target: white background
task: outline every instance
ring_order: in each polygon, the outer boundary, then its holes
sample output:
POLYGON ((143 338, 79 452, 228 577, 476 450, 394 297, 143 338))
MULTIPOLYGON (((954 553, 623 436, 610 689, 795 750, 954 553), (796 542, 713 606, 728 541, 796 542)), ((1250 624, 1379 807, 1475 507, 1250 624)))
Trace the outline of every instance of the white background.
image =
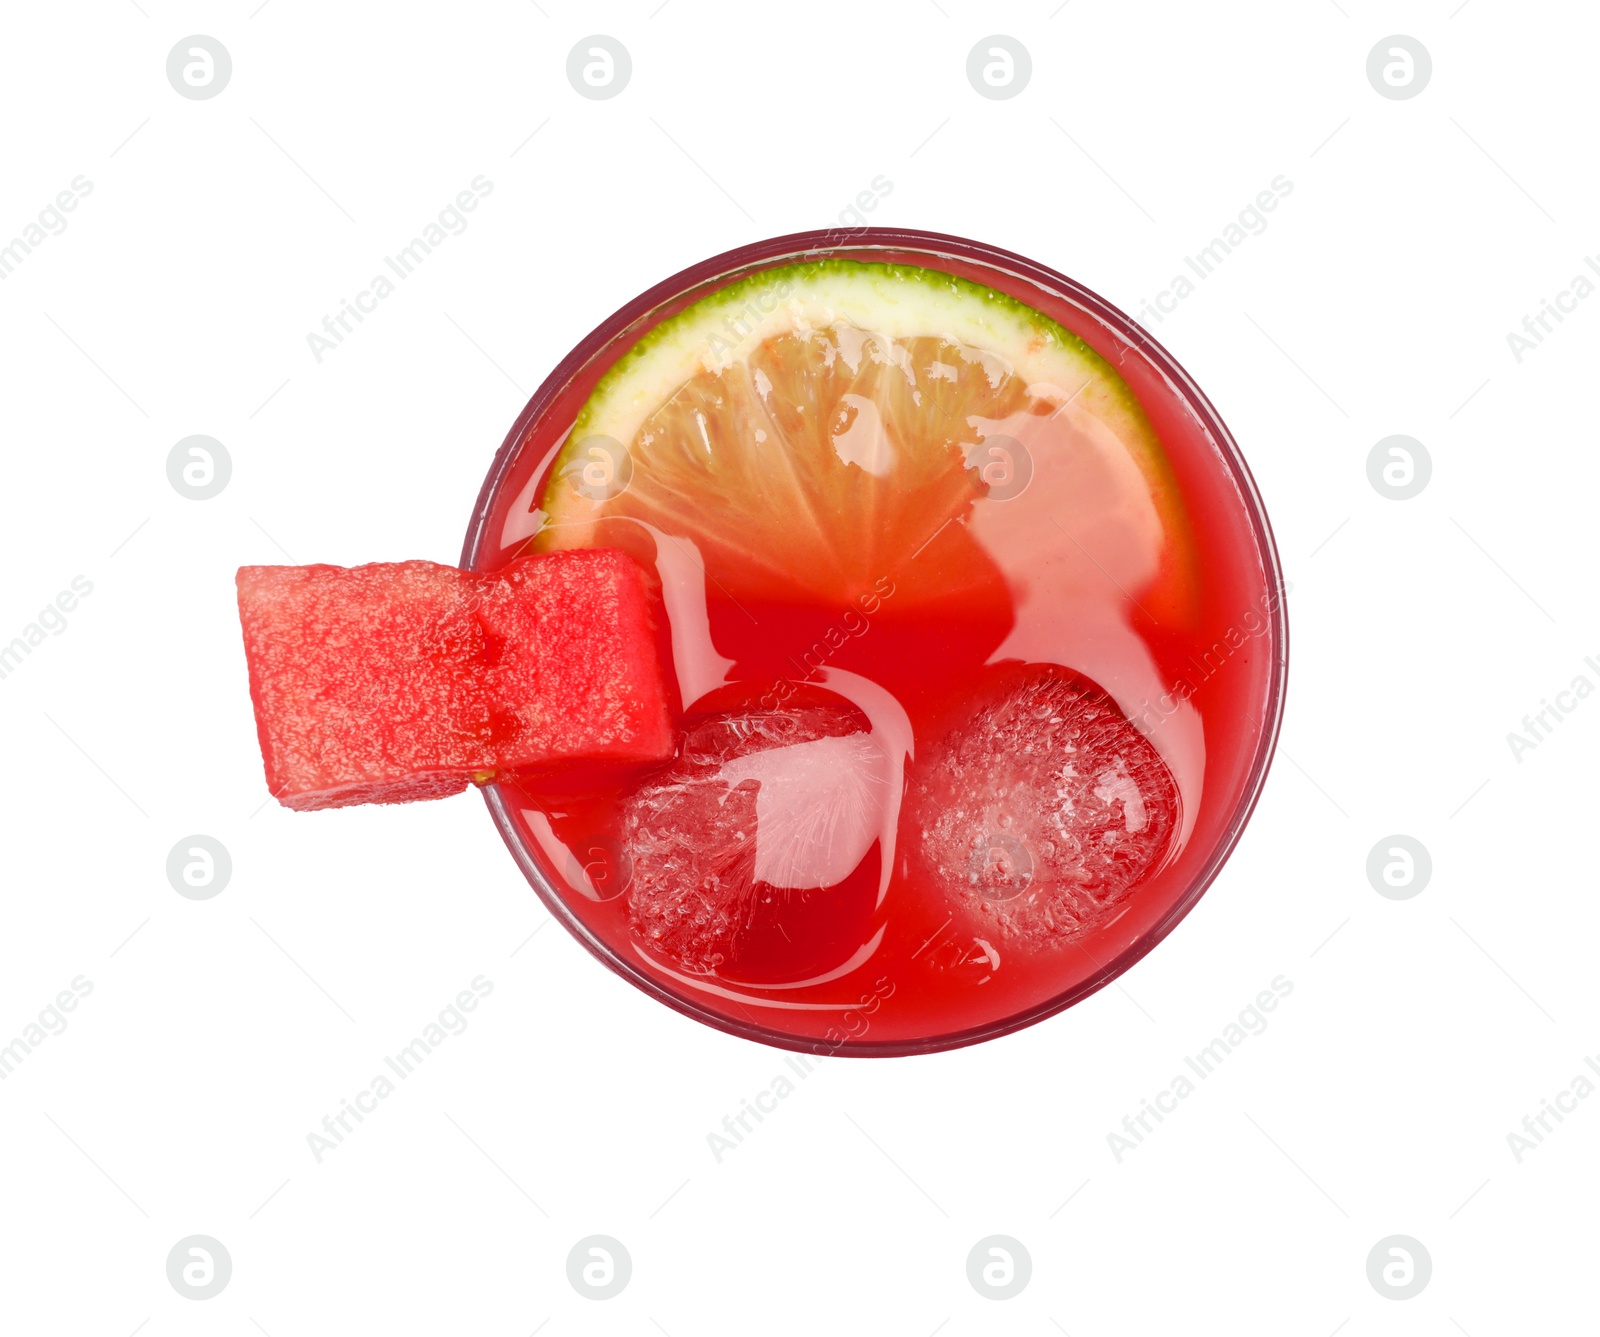
POLYGON ((1591 1324, 1600 1099, 1587 1099, 1518 1163, 1506 1138, 1599 1052, 1592 758, 1600 701, 1591 699, 1518 762, 1505 736, 1600 654, 1592 604, 1597 460, 1591 385, 1600 301, 1585 303, 1519 364, 1505 334, 1569 283, 1600 238, 1592 149, 1600 20, 1589 5, 1258 0, 1244 5, 897 2, 779 6, 491 0, 457 6, 90 0, 5 7, 0 55, 0 242, 18 233, 80 173, 93 193, 0 284, 1 642, 81 574, 94 591, 0 686, 4 746, 0 1044, 81 974, 94 992, 0 1084, 0 1330, 62 1334, 609 1333, 1154 1333, 1518 1333, 1591 1324), (1293 588, 1290 700, 1280 753, 1254 821, 1225 872, 1178 932, 1120 982, 1055 1020, 982 1047, 915 1061, 828 1061, 719 1164, 706 1135, 784 1069, 781 1054, 689 1023, 615 979, 545 917, 475 799, 298 816, 265 803, 231 585, 239 563, 455 558, 481 476, 526 397, 571 345, 621 303, 689 262, 760 237, 829 224, 878 175, 894 183, 870 221, 967 234, 1036 257, 1134 311, 1280 173, 1294 186, 1269 222, 1154 331, 1216 401, 1261 483, 1293 588), (470 1022, 319 1165, 306 1137, 478 974, 495 985, 470 1022), (494 190, 448 243, 319 365, 305 338, 479 173, 494 190), (1279 974, 1294 991, 1255 1035, 1120 1164, 1106 1139, 1279 974), (565 79, 566 53, 588 33, 612 34, 632 53, 632 82, 612 101, 584 100, 565 79), (1033 81, 1011 101, 980 98, 964 75, 968 50, 997 31, 1028 46, 1033 81), (165 878, 167 851, 192 832, 221 840, 235 871, 215 900, 180 899, 165 878), (198 432, 226 443, 234 477, 213 501, 179 497, 164 473, 172 444, 198 432), (597 1232, 625 1242, 634 1277, 615 1300, 580 1297, 564 1275, 572 1243, 597 1232), (1366 480, 1367 452, 1392 432, 1425 442, 1434 477, 1414 501, 1386 500, 1366 480), (1366 80, 1368 50, 1394 32, 1426 44, 1435 72, 1420 97, 1386 101, 1366 80), (1381 899, 1365 877, 1368 850, 1392 832, 1423 841, 1435 871, 1414 900, 1381 899), (228 47, 233 78, 212 101, 180 98, 164 75, 168 50, 194 32, 228 47), (971 1245, 998 1232, 1025 1244, 1034 1277, 1015 1300, 984 1299, 965 1276, 971 1245), (1367 1252, 1391 1233, 1420 1239, 1434 1260, 1429 1287, 1398 1302, 1368 1284, 1367 1252), (167 1284, 167 1251, 196 1232, 226 1244, 233 1280, 203 1303, 167 1284))

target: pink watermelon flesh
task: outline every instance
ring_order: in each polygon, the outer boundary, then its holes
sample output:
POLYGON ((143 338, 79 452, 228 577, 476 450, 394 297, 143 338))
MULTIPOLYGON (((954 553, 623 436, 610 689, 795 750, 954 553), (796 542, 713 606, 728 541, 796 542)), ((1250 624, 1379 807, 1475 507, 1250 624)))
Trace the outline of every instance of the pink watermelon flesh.
POLYGON ((640 568, 619 550, 576 550, 520 561, 487 581, 478 615, 487 637, 488 692, 499 767, 546 771, 556 764, 658 761, 670 757, 673 743, 655 651, 654 623, 640 568))
POLYGON ((592 550, 526 558, 494 574, 480 575, 422 561, 359 566, 243 567, 237 577, 239 607, 259 737, 269 788, 283 805, 300 810, 445 797, 509 769, 650 763, 671 757, 673 740, 642 571, 620 551, 592 550))

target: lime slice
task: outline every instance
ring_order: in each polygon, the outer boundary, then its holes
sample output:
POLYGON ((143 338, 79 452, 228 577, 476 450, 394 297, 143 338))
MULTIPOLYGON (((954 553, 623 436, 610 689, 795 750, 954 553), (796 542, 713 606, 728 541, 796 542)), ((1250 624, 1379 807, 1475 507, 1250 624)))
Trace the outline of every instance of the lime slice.
MULTIPOLYGON (((968 519, 974 504, 1013 485, 1015 461, 995 446, 1029 434, 1017 426, 1053 424, 1046 449, 1117 454, 1139 493, 1142 510, 1162 544, 1187 545, 1187 531, 1171 470, 1138 400, 1107 362, 1062 326, 1012 297, 955 276, 920 267, 833 259, 764 270, 711 294, 652 329, 606 373, 579 414, 540 505, 548 518, 536 544, 541 549, 649 543, 632 519, 693 541, 730 591, 845 600, 898 570, 952 522, 968 519)), ((1164 577, 1177 566, 1168 554, 1160 564, 1164 577)))

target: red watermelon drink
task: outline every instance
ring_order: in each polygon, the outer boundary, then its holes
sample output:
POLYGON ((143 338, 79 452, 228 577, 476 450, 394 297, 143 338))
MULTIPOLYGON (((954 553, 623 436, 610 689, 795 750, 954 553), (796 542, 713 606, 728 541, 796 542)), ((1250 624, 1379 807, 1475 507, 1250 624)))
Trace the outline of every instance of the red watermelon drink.
POLYGON ((1284 692, 1286 633, 1277 560, 1260 500, 1225 426, 1179 366, 1128 318, 1073 282, 1009 253, 933 234, 871 230, 779 238, 707 262, 658 286, 603 323, 546 381, 511 431, 478 500, 461 565, 485 576, 516 562, 598 550, 627 556, 645 576, 662 693, 675 730, 669 756, 639 753, 631 770, 499 767, 485 793, 512 854, 555 916, 616 972, 683 1013, 743 1036, 818 1053, 895 1054, 946 1048, 1002 1034, 1067 1006, 1120 974, 1172 930, 1210 883, 1240 835, 1270 763, 1284 692))

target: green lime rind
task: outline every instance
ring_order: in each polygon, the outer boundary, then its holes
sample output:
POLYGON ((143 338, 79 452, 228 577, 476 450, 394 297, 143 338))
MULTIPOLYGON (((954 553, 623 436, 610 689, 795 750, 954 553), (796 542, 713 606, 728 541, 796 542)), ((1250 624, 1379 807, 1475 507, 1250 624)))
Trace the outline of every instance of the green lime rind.
POLYGON ((1137 398, 1108 362, 1076 335, 1019 299, 952 274, 917 266, 832 258, 759 271, 716 291, 665 320, 632 346, 600 380, 576 420, 574 435, 591 432, 631 406, 639 391, 657 388, 667 367, 685 374, 663 394, 646 393, 652 410, 698 370, 725 368, 773 333, 795 327, 798 317, 815 326, 854 316, 862 329, 900 336, 945 334, 1005 357, 1025 373, 1077 369, 1095 379, 1106 398, 1150 432, 1137 398))
POLYGON ((1000 358, 1029 385, 1055 386, 1074 412, 1090 415, 1110 428, 1141 467, 1167 523, 1188 530, 1172 469, 1139 399, 1110 363, 1078 336, 1020 299, 964 278, 926 267, 831 257, 760 270, 719 289, 664 320, 628 349, 599 381, 579 413, 555 468, 557 473, 576 459, 583 441, 601 435, 631 447, 647 418, 697 374, 723 370, 748 356, 766 339, 801 327, 819 328, 842 322, 888 337, 940 336, 1000 358))

